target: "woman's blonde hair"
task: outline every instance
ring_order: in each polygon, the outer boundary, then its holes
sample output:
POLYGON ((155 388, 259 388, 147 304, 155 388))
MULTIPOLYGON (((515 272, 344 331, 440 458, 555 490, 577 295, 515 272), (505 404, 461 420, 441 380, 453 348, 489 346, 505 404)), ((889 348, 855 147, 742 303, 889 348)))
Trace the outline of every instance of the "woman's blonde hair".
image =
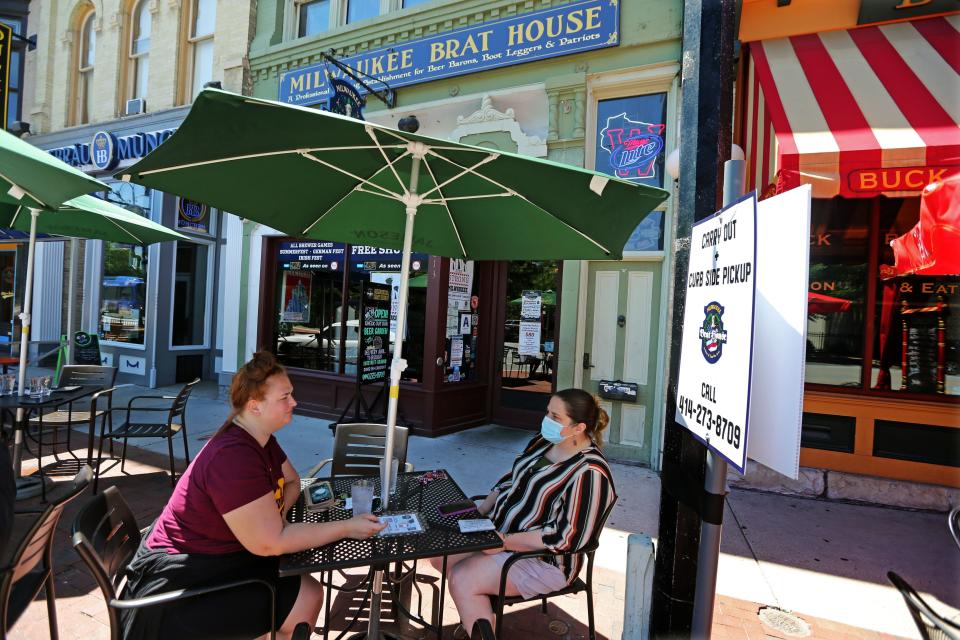
POLYGON ((599 398, 582 389, 576 388, 568 388, 555 393, 554 396, 559 398, 564 403, 567 415, 573 420, 575 424, 583 423, 587 426, 585 432, 597 446, 602 447, 603 441, 602 434, 609 424, 609 416, 599 403, 599 398))

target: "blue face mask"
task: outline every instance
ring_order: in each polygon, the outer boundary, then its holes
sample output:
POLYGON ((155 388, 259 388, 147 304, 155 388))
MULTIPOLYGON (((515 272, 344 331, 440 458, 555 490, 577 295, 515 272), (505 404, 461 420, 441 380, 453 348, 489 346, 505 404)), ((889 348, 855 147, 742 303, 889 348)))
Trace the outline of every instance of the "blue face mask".
POLYGON ((560 434, 563 428, 562 424, 552 419, 548 416, 544 416, 541 426, 541 434, 544 439, 554 444, 558 444, 566 438, 560 434))

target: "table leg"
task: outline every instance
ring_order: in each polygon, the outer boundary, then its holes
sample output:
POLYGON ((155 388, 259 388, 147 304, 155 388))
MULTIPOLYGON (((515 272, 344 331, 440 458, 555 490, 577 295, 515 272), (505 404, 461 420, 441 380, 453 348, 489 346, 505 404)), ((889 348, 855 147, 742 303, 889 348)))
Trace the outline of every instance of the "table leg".
POLYGON ((403 640, 398 637, 391 634, 384 633, 380 631, 380 611, 383 583, 383 569, 377 569, 374 574, 371 589, 369 618, 368 623, 368 630, 363 633, 355 634, 351 636, 351 640, 403 640))
POLYGON ((45 492, 45 480, 42 475, 39 477, 35 476, 21 477, 22 465, 23 430, 26 426, 25 413, 22 408, 18 408, 13 426, 14 430, 14 438, 13 459, 12 463, 17 489, 16 500, 28 499, 45 492))
POLYGON ((443 614, 444 606, 447 570, 447 562, 448 558, 445 554, 443 558, 440 588, 438 609, 436 617, 437 640, 442 640, 443 632, 443 614))

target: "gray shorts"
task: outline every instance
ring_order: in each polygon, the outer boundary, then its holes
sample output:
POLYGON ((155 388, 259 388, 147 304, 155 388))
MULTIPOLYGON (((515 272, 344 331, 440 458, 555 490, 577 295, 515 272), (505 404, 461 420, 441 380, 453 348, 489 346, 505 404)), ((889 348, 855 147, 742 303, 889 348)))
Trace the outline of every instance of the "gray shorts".
MULTIPOLYGON (((559 568, 536 558, 524 558, 514 563, 510 568, 508 578, 526 600, 542 594, 549 593, 566 587, 568 583, 565 575, 559 568)), ((513 554, 509 552, 501 552, 492 556, 502 568, 507 559, 513 554)))

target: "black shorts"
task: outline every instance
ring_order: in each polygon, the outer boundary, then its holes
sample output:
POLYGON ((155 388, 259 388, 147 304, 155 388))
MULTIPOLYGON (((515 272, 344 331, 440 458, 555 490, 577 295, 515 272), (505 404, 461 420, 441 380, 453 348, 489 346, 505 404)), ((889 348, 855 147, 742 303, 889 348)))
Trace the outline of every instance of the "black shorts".
MULTIPOLYGON (((249 639, 268 633, 270 629, 270 610, 269 593, 263 585, 249 585, 190 598, 168 604, 120 612, 124 638, 129 640, 190 639, 218 640, 249 639)), ((145 535, 141 545, 126 571, 127 581, 122 598, 142 597, 170 590, 204 586, 256 577, 274 585, 276 592, 275 624, 278 629, 291 611, 299 592, 301 580, 299 576, 278 578, 278 558, 257 556, 245 551, 226 554, 174 554, 147 548, 145 535)))

